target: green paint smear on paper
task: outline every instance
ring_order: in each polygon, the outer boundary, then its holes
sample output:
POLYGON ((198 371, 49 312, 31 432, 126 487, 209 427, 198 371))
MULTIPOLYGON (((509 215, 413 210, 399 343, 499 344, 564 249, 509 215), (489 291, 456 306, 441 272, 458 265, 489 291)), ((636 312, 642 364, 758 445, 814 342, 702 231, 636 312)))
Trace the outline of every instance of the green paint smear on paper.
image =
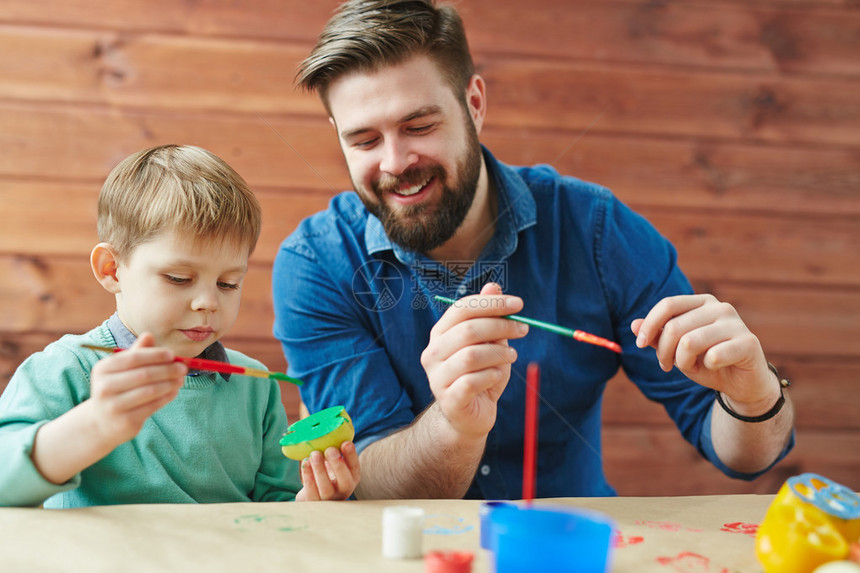
POLYGON ((272 530, 286 532, 298 531, 308 529, 308 525, 305 521, 289 515, 268 515, 250 514, 237 517, 233 521, 240 531, 258 531, 262 529, 272 530))

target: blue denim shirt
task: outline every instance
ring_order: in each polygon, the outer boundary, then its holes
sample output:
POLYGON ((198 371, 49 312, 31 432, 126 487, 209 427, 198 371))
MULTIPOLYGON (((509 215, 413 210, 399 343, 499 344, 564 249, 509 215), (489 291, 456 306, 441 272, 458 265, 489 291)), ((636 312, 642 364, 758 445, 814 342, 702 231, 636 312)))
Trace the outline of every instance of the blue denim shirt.
POLYGON ((466 498, 509 499, 521 497, 526 366, 537 361, 541 372, 537 485, 537 497, 614 495, 603 473, 601 450, 601 398, 606 382, 621 368, 649 399, 661 402, 685 438, 724 472, 735 477, 753 477, 732 472, 715 457, 709 431, 714 392, 687 380, 677 369, 667 373, 660 370, 653 349, 638 349, 629 325, 664 297, 693 291, 676 264, 676 250, 645 219, 630 210, 603 187, 560 175, 550 166, 510 167, 499 162, 484 148, 484 156, 498 195, 498 219, 495 233, 478 260, 458 263, 465 274, 449 272, 449 266, 391 243, 377 218, 369 214, 353 191, 334 196, 328 209, 305 220, 282 244, 274 264, 273 285, 275 316, 274 333, 283 346, 291 374, 305 380, 300 395, 310 411, 343 404, 354 420, 358 450, 408 424, 434 400, 419 357, 429 341, 429 331, 448 307, 433 300, 434 295, 457 298, 478 292, 487 281, 499 282, 505 292, 523 297, 525 305, 521 315, 585 331, 617 341, 624 349, 622 354, 533 328, 525 338, 509 342, 519 352, 509 383, 498 403, 498 415, 475 479, 466 498))

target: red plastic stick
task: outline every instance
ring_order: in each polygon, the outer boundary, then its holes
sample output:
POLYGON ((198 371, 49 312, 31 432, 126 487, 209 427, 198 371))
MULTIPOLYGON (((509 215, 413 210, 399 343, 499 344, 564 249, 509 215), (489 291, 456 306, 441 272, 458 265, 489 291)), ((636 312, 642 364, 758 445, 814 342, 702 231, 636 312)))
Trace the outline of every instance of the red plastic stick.
POLYGON ((536 490, 537 439, 538 431, 539 365, 533 362, 528 364, 526 382, 526 403, 524 437, 523 486, 522 499, 530 502, 535 496, 536 490))

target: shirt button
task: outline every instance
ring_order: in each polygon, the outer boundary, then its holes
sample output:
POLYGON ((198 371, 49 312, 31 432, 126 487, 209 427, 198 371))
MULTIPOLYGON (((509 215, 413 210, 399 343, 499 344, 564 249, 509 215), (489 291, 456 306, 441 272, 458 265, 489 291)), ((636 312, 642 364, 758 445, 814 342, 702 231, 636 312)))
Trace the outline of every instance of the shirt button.
POLYGON ((466 295, 465 294, 467 290, 467 289, 465 284, 461 284, 458 288, 456 293, 460 296, 466 295))
POLYGON ((490 466, 485 464, 480 467, 480 471, 481 475, 485 476, 489 475, 489 474, 491 470, 490 466))

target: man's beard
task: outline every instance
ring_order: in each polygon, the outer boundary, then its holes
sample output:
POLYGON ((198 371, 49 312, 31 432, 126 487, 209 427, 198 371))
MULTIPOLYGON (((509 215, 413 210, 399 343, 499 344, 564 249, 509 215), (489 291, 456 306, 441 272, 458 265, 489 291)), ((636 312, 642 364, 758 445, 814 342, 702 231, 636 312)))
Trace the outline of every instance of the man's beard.
POLYGON ((431 251, 448 241, 462 224, 474 200, 481 167, 481 148, 473 123, 467 121, 468 139, 465 157, 457 166, 455 188, 448 187, 446 170, 440 165, 409 169, 399 176, 372 182, 372 189, 378 201, 372 202, 360 195, 367 209, 380 220, 389 238, 395 243, 408 250, 423 253, 431 251), (383 200, 385 192, 400 189, 404 184, 413 185, 428 181, 432 176, 443 186, 438 206, 420 204, 392 209, 383 200))

